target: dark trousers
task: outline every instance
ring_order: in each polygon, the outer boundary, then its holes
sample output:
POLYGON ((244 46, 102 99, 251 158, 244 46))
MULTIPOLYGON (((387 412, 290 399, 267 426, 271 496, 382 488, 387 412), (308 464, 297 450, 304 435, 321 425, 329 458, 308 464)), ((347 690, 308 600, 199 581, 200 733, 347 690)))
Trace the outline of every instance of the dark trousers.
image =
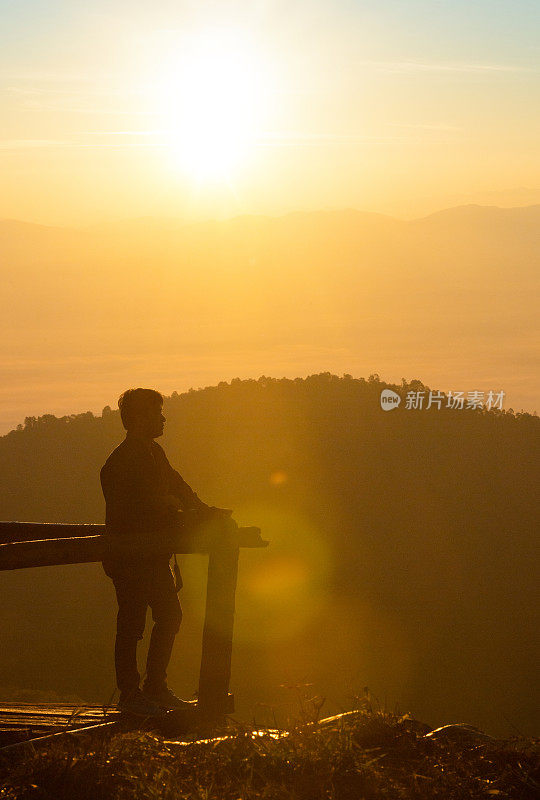
POLYGON ((118 687, 122 694, 129 694, 139 687, 140 677, 137 666, 137 643, 143 637, 148 606, 152 611, 153 625, 147 658, 145 687, 151 690, 158 690, 166 686, 166 674, 175 638, 182 620, 182 612, 168 559, 161 557, 142 562, 104 563, 105 571, 113 581, 118 602, 117 628, 115 646, 115 666, 118 687))

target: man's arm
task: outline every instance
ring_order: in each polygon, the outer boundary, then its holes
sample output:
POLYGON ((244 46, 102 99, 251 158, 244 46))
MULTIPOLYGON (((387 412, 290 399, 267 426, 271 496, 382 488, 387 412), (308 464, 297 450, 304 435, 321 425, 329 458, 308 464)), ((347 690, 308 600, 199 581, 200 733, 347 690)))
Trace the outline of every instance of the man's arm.
POLYGON ((171 466, 162 448, 160 448, 168 468, 170 493, 179 499, 183 511, 200 511, 226 517, 232 515, 232 509, 224 509, 210 506, 203 502, 176 470, 171 466))
POLYGON ((203 502, 176 470, 175 471, 169 463, 169 484, 171 494, 178 498, 184 511, 189 510, 203 510, 210 507, 203 502))

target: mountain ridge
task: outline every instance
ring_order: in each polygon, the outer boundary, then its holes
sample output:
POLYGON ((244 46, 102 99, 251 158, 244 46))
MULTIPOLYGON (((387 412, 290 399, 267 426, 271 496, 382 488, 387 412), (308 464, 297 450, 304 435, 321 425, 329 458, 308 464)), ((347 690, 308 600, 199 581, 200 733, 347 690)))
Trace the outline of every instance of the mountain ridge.
POLYGON ((116 227, 145 224, 149 226, 174 226, 169 230, 176 230, 214 224, 223 226, 233 222, 252 220, 261 220, 276 221, 281 220, 344 216, 355 216, 359 219, 393 222, 405 225, 439 218, 492 212, 500 216, 517 216, 521 213, 540 213, 540 204, 507 207, 472 203, 452 206, 410 219, 405 219, 381 213, 346 207, 335 209, 294 210, 280 214, 271 214, 249 213, 236 215, 222 219, 187 220, 180 217, 165 217, 148 215, 137 217, 111 220, 86 226, 53 225, 12 218, 0 218, 0 226, 25 226, 48 231, 67 231, 103 233, 116 227))

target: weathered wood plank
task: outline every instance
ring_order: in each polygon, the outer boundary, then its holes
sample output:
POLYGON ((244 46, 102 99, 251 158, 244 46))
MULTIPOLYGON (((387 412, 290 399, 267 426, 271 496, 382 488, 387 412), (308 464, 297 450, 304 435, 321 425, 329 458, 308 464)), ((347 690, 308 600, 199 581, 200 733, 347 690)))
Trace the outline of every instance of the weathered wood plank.
POLYGON ((62 733, 68 729, 80 731, 95 730, 98 725, 110 726, 120 720, 120 712, 115 709, 104 710, 102 706, 83 706, 47 704, 13 703, 0 703, 0 749, 3 755, 10 752, 8 748, 15 743, 27 740, 32 737, 50 736, 56 732, 62 733))
POLYGON ((0 544, 15 542, 52 539, 75 538, 104 534, 106 529, 105 525, 101 524, 53 523, 0 521, 0 544))
MULTIPOLYGON (((162 532, 152 540, 131 536, 122 537, 106 534, 61 538, 30 539, 26 541, 12 541, 0 545, 0 570, 9 570, 33 567, 98 562, 111 555, 127 556, 136 554, 175 553, 209 553, 222 535, 229 537, 240 547, 263 547, 268 544, 261 537, 259 529, 252 527, 240 528, 235 532, 221 532, 218 526, 214 525, 210 528, 205 526, 190 530, 180 527, 167 530, 162 532)), ((61 525, 33 523, 32 535, 36 534, 39 527, 44 527, 47 535, 55 528, 59 528, 62 534, 66 534, 68 528, 79 530, 92 528, 104 531, 106 526, 76 525, 61 525)), ((0 527, 4 525, 14 523, 0 523, 0 527)))

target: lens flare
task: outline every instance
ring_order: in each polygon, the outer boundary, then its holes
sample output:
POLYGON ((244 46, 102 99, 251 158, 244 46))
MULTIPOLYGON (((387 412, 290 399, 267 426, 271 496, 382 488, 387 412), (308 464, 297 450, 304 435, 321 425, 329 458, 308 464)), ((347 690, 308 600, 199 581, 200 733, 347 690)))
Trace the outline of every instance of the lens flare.
POLYGON ((256 506, 239 510, 237 519, 257 519, 270 543, 269 549, 263 553, 253 553, 240 572, 237 596, 237 607, 243 611, 238 615, 235 635, 237 639, 246 641, 287 640, 308 627, 311 621, 321 615, 326 602, 328 578, 332 571, 332 561, 330 552, 321 532, 311 522, 296 511, 256 506))

